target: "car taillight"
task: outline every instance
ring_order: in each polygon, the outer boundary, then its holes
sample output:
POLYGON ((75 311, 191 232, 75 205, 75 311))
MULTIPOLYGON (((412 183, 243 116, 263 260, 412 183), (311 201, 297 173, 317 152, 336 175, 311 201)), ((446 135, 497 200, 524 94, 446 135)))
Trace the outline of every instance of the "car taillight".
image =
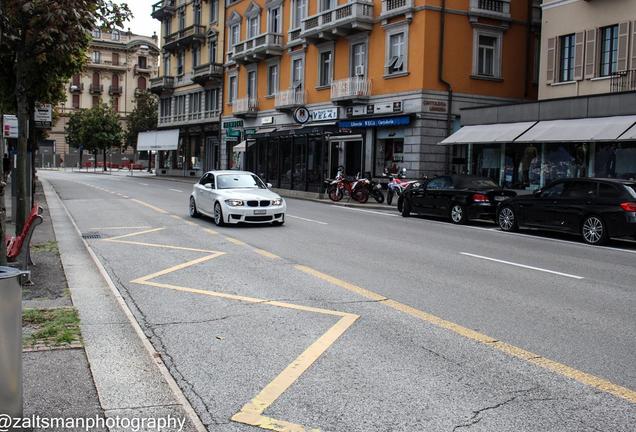
POLYGON ((627 212, 636 212, 636 202, 623 202, 625 203, 621 203, 620 205, 623 210, 627 212))
POLYGON ((490 201, 487 195, 481 194, 473 194, 472 199, 475 202, 488 202, 490 201))

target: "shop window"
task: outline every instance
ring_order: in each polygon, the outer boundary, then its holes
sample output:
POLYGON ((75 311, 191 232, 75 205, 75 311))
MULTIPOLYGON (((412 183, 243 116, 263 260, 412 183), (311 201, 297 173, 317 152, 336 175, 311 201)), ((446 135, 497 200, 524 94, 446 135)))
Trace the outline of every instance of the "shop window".
POLYGON ((380 176, 385 172, 392 174, 397 174, 403 166, 404 158, 404 138, 387 138, 385 139, 378 139, 376 146, 376 153, 375 157, 376 163, 374 176, 380 176))
POLYGON ((488 145, 477 145, 473 146, 474 151, 473 158, 473 167, 472 174, 482 177, 489 178, 498 184, 500 180, 501 150, 501 144, 490 144, 488 145))
POLYGON ((560 50, 559 73, 559 81, 563 82, 574 81, 574 69, 575 47, 575 34, 560 36, 560 50))
POLYGON ((608 178, 618 178, 631 179, 636 178, 636 143, 597 143, 595 155, 595 177, 608 178))
POLYGON ((605 27, 600 30, 601 43, 600 54, 600 76, 609 76, 613 75, 617 72, 618 54, 618 25, 613 25, 611 26, 605 27))
POLYGON ((589 145, 586 143, 575 143, 551 144, 545 144, 544 155, 544 163, 542 169, 544 176, 544 184, 560 178, 578 178, 587 176, 587 169, 589 150, 589 145))
MULTIPOLYGON (((505 187, 516 189, 526 189, 531 190, 538 189, 541 185, 541 150, 540 145, 531 144, 525 145, 514 145, 506 145, 503 172, 503 178, 501 184, 505 187)), ((497 182, 497 177, 490 177, 497 182)))

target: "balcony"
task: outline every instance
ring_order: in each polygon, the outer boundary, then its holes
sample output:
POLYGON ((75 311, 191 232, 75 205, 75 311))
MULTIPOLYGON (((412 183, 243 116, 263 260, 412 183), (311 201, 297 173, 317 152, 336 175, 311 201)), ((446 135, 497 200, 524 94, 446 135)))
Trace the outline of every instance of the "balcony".
POLYGON ((288 32, 287 45, 288 48, 296 46, 304 43, 304 39, 301 37, 301 33, 302 29, 300 28, 295 28, 297 29, 293 29, 288 32))
POLYGON ((469 15, 473 21, 479 16, 489 18, 509 20, 511 19, 510 10, 510 0, 470 0, 470 6, 469 15))
POLYGON ((305 92, 301 89, 297 89, 291 88, 286 90, 280 91, 275 95, 275 109, 282 111, 290 111, 296 108, 305 104, 305 92))
POLYGON ((152 71, 151 67, 148 65, 144 66, 138 65, 140 64, 135 64, 133 68, 133 73, 137 75, 142 74, 150 74, 152 71))
POLYGON ((120 95, 122 94, 123 90, 122 86, 112 86, 112 84, 109 88, 109 95, 113 96, 114 95, 120 95))
POLYGON ((196 83, 203 85, 209 81, 222 82, 224 70, 222 65, 215 63, 208 63, 201 65, 195 67, 191 75, 191 80, 196 83))
POLYGON ((414 5, 414 0, 382 0, 382 6, 380 18, 383 20, 387 20, 396 16, 402 15, 406 15, 408 19, 411 18, 413 13, 414 5))
POLYGON ((207 30, 206 26, 200 25, 192 25, 169 35, 164 38, 164 49, 168 51, 175 51, 184 47, 192 45, 195 42, 203 43, 206 38, 207 30))
POLYGON ((89 93, 93 95, 99 95, 103 93, 103 85, 99 85, 91 84, 89 87, 89 93))
POLYGON ((187 114, 183 114, 166 116, 160 116, 158 120, 158 127, 163 127, 180 126, 199 123, 220 122, 220 109, 214 109, 214 110, 194 112, 191 112, 187 114))
POLYGON ((236 99, 232 103, 232 112, 234 116, 239 117, 256 117, 258 109, 257 99, 245 97, 245 98, 236 99))
POLYGON ((150 81, 150 90, 151 92, 159 95, 166 92, 170 92, 174 90, 175 82, 174 77, 170 76, 165 76, 161 77, 153 78, 150 81))
POLYGON ((69 92, 72 94, 81 94, 84 90, 84 84, 82 83, 71 83, 69 86, 69 92))
POLYGON ((370 79, 359 76, 333 81, 331 85, 331 99, 334 103, 343 105, 367 102, 370 95, 372 87, 370 79))
POLYGON ((636 91, 636 70, 626 70, 628 71, 620 72, 610 78, 610 92, 614 93, 630 91, 636 91))
POLYGON ((361 0, 353 0, 349 3, 340 5, 334 8, 304 19, 302 23, 302 28, 300 36, 310 41, 331 40, 353 33, 363 31, 370 31, 373 23, 373 3, 361 0))
POLYGON ((166 18, 170 18, 175 14, 176 8, 175 6, 176 0, 162 0, 152 5, 152 9, 151 16, 156 19, 162 21, 166 18))
POLYGON ((232 60, 238 63, 248 63, 257 62, 264 59, 276 56, 281 56, 284 50, 283 43, 283 35, 277 33, 267 32, 234 45, 232 60))

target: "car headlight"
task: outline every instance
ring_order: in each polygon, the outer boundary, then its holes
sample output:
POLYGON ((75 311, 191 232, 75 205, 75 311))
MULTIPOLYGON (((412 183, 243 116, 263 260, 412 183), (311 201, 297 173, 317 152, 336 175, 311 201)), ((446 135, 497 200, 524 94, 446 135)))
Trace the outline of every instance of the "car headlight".
POLYGON ((278 206, 282 205, 283 201, 283 199, 281 198, 276 199, 272 200, 272 206, 278 206))
POLYGON ((244 201, 242 200, 233 199, 224 200, 226 201, 224 202, 229 206, 233 207, 244 206, 244 201))

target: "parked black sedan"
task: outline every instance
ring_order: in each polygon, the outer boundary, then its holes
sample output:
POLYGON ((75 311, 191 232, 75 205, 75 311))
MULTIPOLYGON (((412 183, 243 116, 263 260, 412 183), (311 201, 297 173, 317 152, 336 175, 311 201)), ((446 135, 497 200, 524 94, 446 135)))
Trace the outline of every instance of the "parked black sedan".
POLYGON ((610 237, 636 236, 636 181, 591 178, 589 179, 563 179, 555 181, 529 195, 523 195, 507 200, 500 205, 497 218, 498 224, 503 231, 514 231, 521 227, 529 227, 580 234, 587 243, 596 245, 605 243, 610 237))
POLYGON ((490 179, 479 177, 463 175, 453 175, 449 176, 441 176, 415 184, 407 189, 402 196, 401 210, 402 216, 407 217, 412 213, 446 217, 456 224, 462 224, 471 219, 485 218, 494 220, 498 203, 516 195, 514 191, 503 189, 490 179))

